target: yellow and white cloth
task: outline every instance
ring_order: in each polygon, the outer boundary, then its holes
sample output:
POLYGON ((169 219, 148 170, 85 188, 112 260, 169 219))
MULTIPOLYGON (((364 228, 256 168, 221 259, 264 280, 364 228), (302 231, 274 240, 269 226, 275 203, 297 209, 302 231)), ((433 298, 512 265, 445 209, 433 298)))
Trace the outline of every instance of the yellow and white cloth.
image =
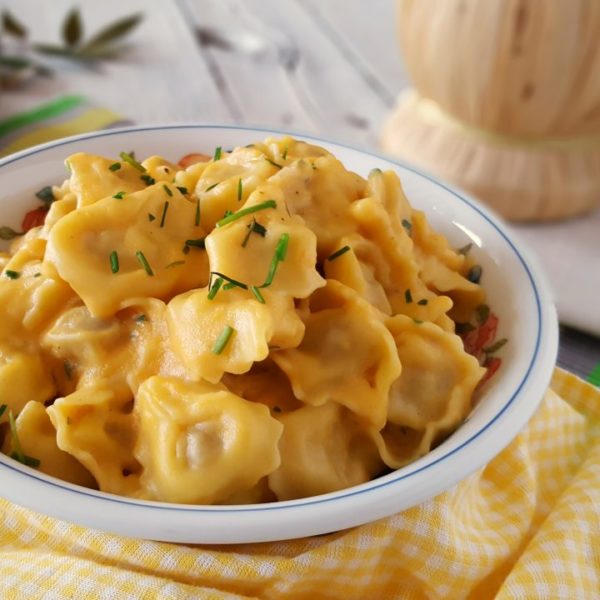
POLYGON ((551 386, 535 416, 513 442, 488 465, 447 492, 419 506, 371 524, 328 535, 284 542, 233 546, 191 546, 133 540, 75 526, 40 515, 0 500, 0 599, 56 599, 177 600, 201 598, 320 599, 538 599, 600 599, 600 390, 557 368, 551 386))

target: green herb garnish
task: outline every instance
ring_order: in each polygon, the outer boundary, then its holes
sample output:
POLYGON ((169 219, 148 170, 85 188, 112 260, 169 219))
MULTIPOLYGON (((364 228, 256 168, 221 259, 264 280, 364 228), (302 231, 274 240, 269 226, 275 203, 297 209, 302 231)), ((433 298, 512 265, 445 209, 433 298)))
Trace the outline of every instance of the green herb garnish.
POLYGON ((201 218, 200 209, 200 203, 198 198, 196 202, 195 222, 195 226, 199 226, 200 224, 200 216, 201 218))
POLYGON ((119 155, 122 160, 144 174, 146 172, 146 168, 134 158, 133 152, 129 153, 125 152, 121 152, 119 155))
POLYGON ((113 198, 118 199, 123 199, 124 196, 126 192, 122 191, 120 191, 112 196, 113 198))
POLYGON ((213 160, 215 162, 221 159, 222 153, 222 146, 221 148, 220 146, 216 148, 214 153, 213 160))
POLYGON ((350 246, 346 245, 336 251, 329 256, 327 258, 328 261, 332 261, 341 256, 350 250, 351 250, 350 246))
POLYGON ((45 186, 37 192, 35 194, 36 197, 44 202, 49 204, 53 202, 55 199, 52 188, 51 186, 45 186))
POLYGON ((255 297, 260 303, 265 304, 265 300, 260 291, 256 286, 251 286, 250 288, 252 292, 255 297))
POLYGON ((166 215, 169 207, 169 201, 165 201, 163 206, 163 210, 160 223, 160 228, 163 228, 165 224, 166 215))
POLYGON ((464 255, 466 256, 470 251, 473 245, 472 243, 469 243, 464 246, 458 249, 457 252, 459 254, 464 255))
POLYGON ((285 260, 289 241, 289 234, 283 233, 280 237, 275 250, 274 256, 273 256, 267 277, 265 281, 259 288, 269 287, 272 283, 276 273, 279 263, 285 260))
POLYGON ((216 223, 216 227, 221 227, 230 223, 242 217, 255 212, 269 208, 276 208, 277 205, 275 200, 270 199, 255 205, 240 210, 223 218, 216 223))
POLYGON ((219 277, 220 278, 217 278, 213 285, 209 285, 208 299, 210 300, 214 299, 214 298, 224 282, 224 279, 219 277))
POLYGON ((195 247, 203 249, 205 248, 205 238, 199 238, 197 239, 189 239, 185 241, 185 246, 191 247, 195 247))
POLYGON ((412 231, 412 223, 406 219, 403 219, 401 223, 402 225, 406 230, 409 235, 412 231))
POLYGON ((479 284, 482 274, 482 267, 479 265, 474 265, 469 271, 467 275, 467 279, 471 282, 475 284, 479 284))
POLYGON ((26 455, 23 451, 17 432, 15 419, 11 409, 8 413, 9 424, 11 433, 13 451, 11 457, 21 463, 31 467, 38 467, 40 464, 40 460, 26 455))
POLYGON ((147 174, 145 174, 140 176, 140 179, 146 183, 148 185, 153 185, 157 182, 156 181, 154 178, 147 174))
POLYGON ((265 227, 260 224, 253 218, 252 223, 247 226, 248 230, 241 245, 242 247, 246 247, 247 244, 252 233, 256 233, 262 237, 265 237, 267 231, 265 227))
POLYGON ((153 271, 148 262, 145 256, 142 251, 138 250, 135 254, 138 261, 144 269, 149 276, 153 276, 154 275, 153 271))
POLYGON ((410 289, 406 289, 404 294, 405 298, 405 302, 408 304, 412 303, 413 299, 412 298, 412 294, 410 289))
POLYGON ((181 194, 186 195, 188 192, 187 188, 182 186, 176 186, 176 187, 179 191, 181 194))
MULTIPOLYGON (((210 274, 210 278, 211 280, 213 276, 218 276, 218 277, 231 283, 236 287, 239 287, 243 289, 248 289, 248 286, 242 282, 238 281, 219 272, 213 271, 210 274)), ((209 289, 211 286, 209 281, 209 283, 209 289)))
POLYGON ((114 172, 120 169, 121 167, 121 163, 117 162, 115 162, 108 167, 110 171, 114 172))
POLYGON ((422 299, 418 301, 417 304, 420 305, 424 306, 428 304, 428 299, 422 299))
POLYGON ((283 154, 282 152, 282 159, 284 159, 284 161, 287 157, 288 152, 288 148, 287 147, 284 150, 283 154))
POLYGON ((7 408, 7 406, 6 404, 2 404, 1 406, 0 404, 0 417, 2 417, 7 408))
POLYGON ((217 339, 212 349, 213 353, 218 355, 221 354, 228 343, 235 329, 227 325, 223 330, 217 339))
POLYGON ((118 273, 119 269, 119 261, 117 252, 114 249, 110 254, 109 261, 110 259, 110 264, 112 273, 114 274, 118 273))
POLYGON ((502 338, 490 346, 486 348, 482 349, 485 354, 492 354, 499 350, 501 348, 506 344, 508 340, 506 338, 502 338))
POLYGON ((155 220, 156 218, 156 216, 151 213, 148 213, 148 220, 151 222, 155 220))
POLYGON ((134 318, 134 321, 137 323, 142 323, 147 321, 148 319, 146 315, 144 314, 140 314, 134 318))
POLYGON ((20 272, 12 270, 6 270, 4 274, 10 279, 15 280, 19 278, 21 274, 20 272))
POLYGON ((182 260, 177 260, 179 261, 174 261, 168 264, 167 264, 165 268, 172 268, 176 266, 183 265, 184 265, 186 261, 182 260))
POLYGON ((242 199, 243 193, 243 185, 242 178, 239 178, 238 180, 237 191, 237 200, 239 203, 242 199))
POLYGON ((208 192, 218 186, 220 182, 218 182, 211 185, 205 189, 205 192, 208 192))
POLYGON ((172 191, 168 186, 169 185, 163 184, 163 188, 168 196, 171 197, 173 196, 173 192, 172 191))
POLYGON ((283 165, 280 164, 265 156, 265 160, 271 164, 279 169, 283 168, 283 165))

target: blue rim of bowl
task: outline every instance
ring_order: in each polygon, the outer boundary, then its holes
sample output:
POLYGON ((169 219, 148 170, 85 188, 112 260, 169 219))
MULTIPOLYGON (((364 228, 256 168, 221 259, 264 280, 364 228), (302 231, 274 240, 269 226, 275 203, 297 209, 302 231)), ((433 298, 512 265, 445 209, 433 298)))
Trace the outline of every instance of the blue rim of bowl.
POLYGON ((398 475, 377 483, 377 479, 370 481, 367 488, 337 492, 331 498, 327 495, 304 499, 245 506, 241 505, 228 507, 220 506, 185 505, 148 501, 142 501, 91 490, 41 477, 35 473, 2 461, 0 463, 5 467, 20 474, 67 492, 77 493, 94 500, 107 501, 143 509, 208 514, 222 513, 227 514, 261 512, 275 510, 291 510, 336 501, 355 496, 370 493, 422 473, 464 449, 496 423, 512 405, 529 379, 535 360, 538 356, 543 329, 541 303, 537 286, 528 264, 511 240, 486 211, 454 189, 428 173, 391 157, 369 151, 351 145, 306 134, 260 127, 223 125, 189 124, 176 124, 174 125, 136 126, 111 129, 94 133, 77 135, 51 142, 19 152, 0 161, 0 169, 12 163, 50 149, 80 141, 84 141, 126 133, 138 133, 152 131, 184 129, 205 129, 239 131, 254 131, 262 133, 281 135, 289 135, 305 140, 333 145, 364 154, 395 165, 426 179, 431 183, 443 189, 475 211, 494 228, 515 254, 527 275, 534 294, 537 313, 537 332, 534 351, 526 372, 513 394, 492 419, 470 437, 458 446, 432 461, 408 473, 402 473, 403 468, 394 472, 398 475))

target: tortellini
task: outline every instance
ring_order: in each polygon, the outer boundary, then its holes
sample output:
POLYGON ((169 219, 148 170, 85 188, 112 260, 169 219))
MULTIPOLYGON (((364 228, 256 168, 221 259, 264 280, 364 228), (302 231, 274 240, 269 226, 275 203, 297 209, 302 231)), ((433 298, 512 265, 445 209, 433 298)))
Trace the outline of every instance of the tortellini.
POLYGON ((485 368, 465 351, 454 327, 485 313, 479 266, 430 227, 424 214, 412 208, 395 173, 373 170, 366 179, 352 172, 325 149, 286 136, 209 154, 191 154, 177 162, 155 155, 139 162, 131 152, 108 158, 80 152, 68 158, 69 178, 53 187, 45 222, 14 241, 0 257, 0 432, 3 452, 49 475, 100 491, 152 501, 195 504, 229 504, 271 502, 327 493, 354 486, 420 458, 455 430, 469 413, 485 368))

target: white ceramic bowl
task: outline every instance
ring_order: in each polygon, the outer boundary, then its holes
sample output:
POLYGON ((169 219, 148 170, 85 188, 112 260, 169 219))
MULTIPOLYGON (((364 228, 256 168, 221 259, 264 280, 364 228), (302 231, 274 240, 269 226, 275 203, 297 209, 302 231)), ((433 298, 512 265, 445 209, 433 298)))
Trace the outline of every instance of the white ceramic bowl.
MULTIPOLYGON (((465 424, 432 452, 408 466, 364 484, 334 493, 300 500, 258 505, 232 506, 194 506, 138 501, 82 488, 44 475, 0 454, 0 494, 10 500, 41 513, 94 528, 140 538, 178 542, 217 543, 258 542, 321 534, 373 521, 422 502, 446 490, 488 462, 510 442, 533 414, 548 384, 556 358, 558 335, 556 315, 546 282, 528 253, 499 220, 472 200, 426 174, 383 157, 327 141, 299 136, 329 149, 350 169, 364 176, 374 167, 397 170, 412 205, 425 211, 434 227, 445 234, 456 247, 473 242, 473 254, 483 268, 482 283, 488 294, 489 302, 500 321, 498 336, 510 340, 502 350, 503 366, 488 384, 483 397, 465 424)), ((231 148, 283 133, 279 132, 226 126, 178 125, 118 129, 73 137, 29 149, 0 161, 1 224, 17 228, 25 211, 35 206, 34 192, 46 185, 60 182, 65 178, 64 158, 80 150, 115 157, 122 151, 134 150, 140 157, 158 154, 174 160, 192 151, 209 152, 216 147, 231 148)))

